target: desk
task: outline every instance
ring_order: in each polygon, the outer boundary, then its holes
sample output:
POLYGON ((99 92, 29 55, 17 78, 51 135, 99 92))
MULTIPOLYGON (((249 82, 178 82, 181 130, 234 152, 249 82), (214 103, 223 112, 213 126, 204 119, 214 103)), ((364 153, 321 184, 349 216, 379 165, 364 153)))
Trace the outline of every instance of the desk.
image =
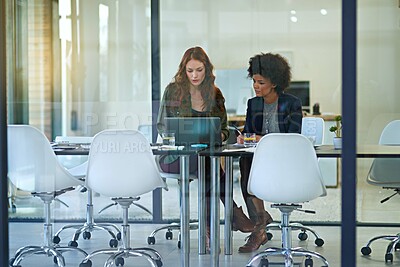
MULTIPOLYGON (((231 145, 227 145, 219 148, 204 150, 198 153, 201 159, 206 156, 210 156, 211 160, 211 178, 212 188, 211 193, 212 197, 211 206, 211 234, 214 238, 211 243, 211 266, 215 267, 219 266, 219 241, 220 237, 219 228, 219 174, 219 169, 220 157, 225 157, 226 186, 225 193, 225 225, 224 229, 225 247, 225 255, 232 255, 232 224, 232 200, 233 196, 232 191, 233 176, 232 167, 233 157, 238 157, 244 155, 251 155, 253 152, 240 149, 231 145)), ((400 146, 368 145, 364 145, 357 148, 357 158, 400 158, 400 146)), ((316 148, 317 157, 322 158, 337 158, 341 157, 341 150, 335 150, 332 145, 323 145, 316 148)), ((199 229, 205 225, 204 219, 206 214, 199 214, 199 229)), ((198 199, 203 201, 204 197, 198 199)))
MULTIPOLYGON (((189 267, 190 238, 189 223, 190 219, 189 198, 189 156, 195 155, 204 148, 186 148, 182 150, 165 150, 153 149, 153 154, 156 155, 178 155, 180 159, 181 193, 180 226, 181 224, 181 266, 185 267, 189 267)), ((54 147, 54 151, 56 155, 88 155, 90 150, 82 148, 78 145, 75 149, 59 149, 56 147, 54 147)))

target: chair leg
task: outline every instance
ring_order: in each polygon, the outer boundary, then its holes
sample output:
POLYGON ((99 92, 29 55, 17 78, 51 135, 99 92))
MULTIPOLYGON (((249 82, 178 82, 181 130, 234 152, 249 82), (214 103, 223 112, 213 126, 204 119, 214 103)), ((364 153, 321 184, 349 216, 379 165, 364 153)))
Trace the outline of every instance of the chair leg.
MULTIPOLYGON (((147 243, 150 245, 154 245, 156 242, 155 236, 158 232, 163 230, 167 230, 167 232, 165 234, 165 238, 168 240, 172 240, 173 238, 173 232, 171 231, 175 230, 180 231, 180 227, 180 223, 174 223, 176 222, 157 228, 151 232, 151 233, 147 238, 147 243)), ((197 230, 198 228, 198 222, 193 222, 189 224, 189 230, 197 230)), ((178 234, 178 246, 180 249, 180 232, 178 234)))
POLYGON ((41 198, 44 203, 45 216, 44 231, 44 246, 26 246, 18 249, 13 258, 10 259, 10 266, 15 267, 20 267, 19 263, 25 258, 29 256, 39 254, 43 254, 49 256, 53 256, 53 261, 60 267, 65 267, 65 260, 61 253, 69 251, 75 251, 83 254, 85 258, 88 254, 83 250, 78 248, 72 247, 62 247, 57 245, 52 242, 52 235, 53 227, 51 223, 51 212, 50 205, 54 198, 53 194, 33 194, 33 195, 41 198))
POLYGON ((77 241, 82 233, 84 239, 91 239, 91 233, 95 230, 103 230, 107 232, 111 237, 109 244, 110 247, 118 247, 118 240, 121 240, 121 233, 117 226, 113 224, 107 223, 102 223, 98 224, 94 222, 93 209, 93 192, 91 189, 87 189, 87 201, 86 218, 86 222, 82 225, 66 225, 59 229, 53 238, 53 242, 57 244, 61 241, 60 236, 59 238, 60 233, 67 229, 76 229, 71 241, 67 245, 74 247, 78 247, 77 241))
POLYGON ((90 254, 80 263, 79 267, 88 267, 92 266, 91 258, 97 255, 102 254, 106 254, 110 255, 106 262, 104 266, 113 266, 114 263, 116 267, 117 266, 124 266, 124 259, 133 256, 142 256, 146 258, 153 267, 157 267, 162 266, 162 259, 160 254, 156 250, 149 248, 130 248, 130 226, 128 222, 128 210, 134 199, 130 198, 120 198, 114 199, 122 208, 123 216, 122 229, 121 234, 122 246, 117 249, 103 249, 95 251, 90 254))
POLYGON ((366 246, 362 247, 361 252, 364 255, 368 255, 372 253, 371 245, 374 241, 382 239, 390 241, 390 242, 387 247, 385 255, 385 262, 393 262, 393 253, 399 248, 400 238, 400 234, 396 234, 398 235, 385 235, 377 236, 369 240, 366 246))

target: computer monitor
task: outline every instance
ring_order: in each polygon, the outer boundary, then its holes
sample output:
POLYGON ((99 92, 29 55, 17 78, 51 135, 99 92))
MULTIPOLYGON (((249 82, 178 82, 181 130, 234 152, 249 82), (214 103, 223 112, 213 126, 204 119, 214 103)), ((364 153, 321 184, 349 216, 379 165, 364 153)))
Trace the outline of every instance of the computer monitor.
POLYGON ((290 84, 289 88, 285 89, 285 92, 293 95, 298 97, 301 100, 302 104, 302 109, 307 112, 310 112, 310 82, 308 81, 292 81, 290 84))

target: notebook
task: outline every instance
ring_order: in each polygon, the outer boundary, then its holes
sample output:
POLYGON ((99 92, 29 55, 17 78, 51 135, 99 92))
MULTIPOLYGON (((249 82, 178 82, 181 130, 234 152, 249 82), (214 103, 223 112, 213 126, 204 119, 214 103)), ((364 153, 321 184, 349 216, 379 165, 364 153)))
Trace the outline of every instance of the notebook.
POLYGON ((187 146, 195 144, 206 144, 210 146, 219 146, 222 144, 221 135, 221 123, 219 117, 166 117, 165 120, 166 127, 166 131, 173 132, 175 133, 175 141, 176 145, 182 145, 187 146))

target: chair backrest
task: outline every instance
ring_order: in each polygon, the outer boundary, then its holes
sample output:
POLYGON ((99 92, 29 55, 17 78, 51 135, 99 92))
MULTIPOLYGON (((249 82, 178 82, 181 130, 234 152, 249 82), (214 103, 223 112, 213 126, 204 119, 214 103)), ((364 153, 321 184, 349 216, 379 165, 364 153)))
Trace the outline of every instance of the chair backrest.
POLYGON ((313 145, 322 145, 324 141, 324 135, 325 123, 323 119, 319 117, 303 117, 302 120, 302 125, 301 134, 307 136, 305 137, 315 136, 315 144, 313 145))
POLYGON ((159 174, 149 142, 143 134, 136 130, 105 130, 95 135, 90 149, 88 163, 88 172, 86 178, 87 185, 94 191, 106 196, 113 197, 136 197, 160 187, 166 187, 165 183, 159 174))
POLYGON ((138 131, 140 131, 146 138, 151 144, 152 142, 152 125, 150 124, 142 124, 138 126, 138 131))
POLYGON ((396 120, 392 121, 386 125, 382 132, 379 140, 379 144, 384 145, 399 145, 400 143, 400 120, 396 120))
MULTIPOLYGON (((376 158, 373 162, 367 177, 367 182, 376 185, 386 187, 391 187, 396 188, 400 187, 400 159, 396 158, 376 158)), ((387 124, 383 130, 380 137, 379 142, 380 145, 400 145, 400 120, 394 120, 387 124)))
POLYGON ((249 192, 263 200, 275 203, 302 203, 327 194, 318 163, 315 150, 308 138, 300 134, 282 133, 271 133, 261 138, 255 150, 249 178, 248 187, 249 192))
POLYGON ((44 134, 34 127, 27 125, 8 125, 8 176, 15 186, 25 191, 34 192, 50 192, 81 184, 78 180, 71 176, 63 166, 59 162, 48 140, 44 134))

